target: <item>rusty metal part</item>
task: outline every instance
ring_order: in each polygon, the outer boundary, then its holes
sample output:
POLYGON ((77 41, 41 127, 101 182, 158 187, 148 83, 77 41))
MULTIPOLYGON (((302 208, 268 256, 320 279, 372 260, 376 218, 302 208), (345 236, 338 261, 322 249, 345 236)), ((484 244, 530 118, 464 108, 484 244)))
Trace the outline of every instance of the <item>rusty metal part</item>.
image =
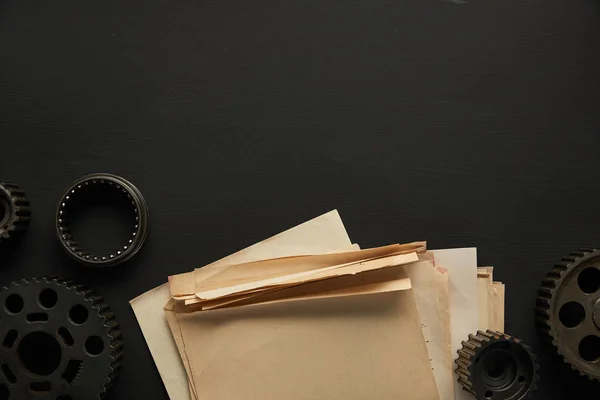
POLYGON ((556 348, 557 352, 574 370, 591 379, 600 380, 600 249, 586 248, 564 257, 547 275, 540 288, 536 304, 536 313, 538 326, 542 336, 556 348))
POLYGON ((496 331, 487 330, 486 332, 480 331, 470 335, 468 340, 462 342, 463 346, 458 352, 459 357, 456 361, 456 372, 463 389, 478 400, 520 400, 530 398, 532 391, 536 389, 536 383, 538 379, 538 366, 535 362, 535 356, 529 347, 524 344, 518 339, 496 331))

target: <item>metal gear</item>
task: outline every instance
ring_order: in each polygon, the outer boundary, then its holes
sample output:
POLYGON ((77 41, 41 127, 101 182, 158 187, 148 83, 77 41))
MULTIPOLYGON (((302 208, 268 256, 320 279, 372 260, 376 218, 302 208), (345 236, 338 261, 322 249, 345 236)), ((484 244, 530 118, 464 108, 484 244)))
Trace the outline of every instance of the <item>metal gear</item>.
POLYGON ((148 232, 148 206, 142 194, 137 187, 124 178, 111 174, 102 173, 87 175, 75 181, 64 193, 58 205, 56 217, 56 232, 61 246, 70 257, 83 264, 96 267, 107 267, 114 266, 127 261, 139 252, 145 242, 148 232), (105 195, 113 201, 115 195, 122 197, 131 209, 131 216, 132 230, 130 238, 122 247, 116 248, 108 254, 92 254, 81 247, 74 236, 69 226, 73 210, 79 207, 85 207, 85 201, 105 195))
POLYGON ((23 231, 27 228, 30 218, 31 213, 28 202, 23 191, 16 185, 6 182, 0 181, 0 244, 9 239, 15 234, 23 231))
POLYGON ((123 357, 121 332, 113 314, 103 300, 86 287, 60 278, 36 278, 13 283, 0 289, 0 399, 79 400, 101 399, 117 377, 123 357))
POLYGON ((480 331, 470 335, 468 340, 462 342, 463 348, 457 351, 459 356, 456 360, 456 374, 464 390, 479 400, 520 400, 530 398, 531 392, 536 389, 539 368, 535 361, 536 357, 531 351, 530 347, 525 345, 518 339, 497 331, 487 330, 486 332, 480 331))
POLYGON ((543 281, 536 302, 536 313, 538 326, 542 336, 556 348, 557 352, 574 370, 591 379, 600 380, 600 322, 600 249, 586 248, 564 257, 547 275, 543 281))

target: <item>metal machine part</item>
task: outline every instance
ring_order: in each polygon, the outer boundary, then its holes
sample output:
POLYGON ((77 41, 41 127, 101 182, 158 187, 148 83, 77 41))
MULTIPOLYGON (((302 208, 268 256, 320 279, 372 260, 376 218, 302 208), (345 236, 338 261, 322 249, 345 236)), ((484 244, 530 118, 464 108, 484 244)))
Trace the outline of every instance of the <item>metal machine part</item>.
POLYGON ((458 382, 462 384, 463 389, 479 400, 518 400, 530 398, 531 392, 536 389, 536 384, 538 377, 538 366, 535 362, 535 357, 530 348, 517 339, 503 333, 487 330, 486 332, 480 331, 470 335, 468 340, 462 342, 463 348, 457 351, 459 356, 456 362, 456 372, 459 378, 458 382))
POLYGON ((147 204, 142 194, 132 183, 121 177, 110 174, 91 174, 83 177, 74 182, 64 193, 58 205, 56 219, 56 230, 61 246, 72 258, 86 265, 99 267, 112 266, 125 262, 135 255, 140 250, 144 243, 148 232, 148 209, 147 204), (130 203, 133 223, 130 239, 121 248, 116 248, 108 254, 92 254, 81 248, 69 227, 70 220, 69 215, 73 208, 78 206, 79 202, 87 196, 95 196, 97 191, 101 191, 109 196, 120 195, 126 196, 130 203))
POLYGON ((537 297, 536 308, 536 313, 538 325, 541 335, 556 348, 559 355, 575 370, 591 379, 600 380, 600 322, 600 250, 589 248, 574 252, 560 261, 547 275, 543 281, 537 297))
POLYGON ((16 185, 6 182, 0 181, 0 244, 26 229, 29 223, 31 213, 28 202, 23 191, 16 185))
POLYGON ((112 385, 119 371, 123 356, 121 333, 114 316, 102 299, 87 288, 59 278, 41 278, 16 282, 0 289, 0 338, 2 349, 0 353, 0 399, 19 399, 34 398, 42 400, 57 400, 100 399, 112 385))

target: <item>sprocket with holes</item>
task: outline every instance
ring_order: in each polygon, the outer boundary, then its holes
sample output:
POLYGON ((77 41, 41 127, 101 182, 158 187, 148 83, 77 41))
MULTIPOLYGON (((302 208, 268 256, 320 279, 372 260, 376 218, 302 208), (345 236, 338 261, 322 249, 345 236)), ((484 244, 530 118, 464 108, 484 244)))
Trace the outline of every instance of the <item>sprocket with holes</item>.
POLYGON ((529 346, 525 345, 521 340, 500 332, 489 330, 469 335, 468 340, 462 342, 463 347, 458 350, 458 357, 455 361, 458 381, 463 387, 463 389, 478 400, 521 400, 530 398, 533 391, 537 388, 538 372, 539 368, 536 362, 536 358, 529 346))
POLYGON ((117 377, 123 357, 121 332, 113 314, 102 298, 86 287, 60 278, 36 278, 13 283, 0 289, 0 399, 78 400, 101 399, 117 377))
POLYGON ((538 326, 542 336, 556 348, 557 352, 574 370, 591 379, 600 380, 600 322, 600 249, 586 248, 572 253, 568 256, 563 258, 547 275, 543 281, 536 302, 536 313, 538 326))

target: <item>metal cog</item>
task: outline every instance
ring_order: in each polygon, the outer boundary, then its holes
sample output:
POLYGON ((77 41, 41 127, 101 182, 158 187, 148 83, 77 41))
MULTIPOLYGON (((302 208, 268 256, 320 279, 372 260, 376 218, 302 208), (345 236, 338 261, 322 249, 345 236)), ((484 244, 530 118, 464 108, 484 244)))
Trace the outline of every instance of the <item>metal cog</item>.
POLYGON ((113 384, 119 372, 123 357, 122 335, 114 315, 102 298, 86 287, 61 278, 34 278, 13 283, 0 289, 0 398, 29 398, 33 395, 38 400, 73 399, 97 400, 103 398, 106 392, 113 384))
POLYGON ((536 358, 529 346, 525 345, 518 339, 497 331, 487 330, 486 332, 480 331, 470 335, 468 340, 462 342, 463 348, 458 350, 458 357, 455 362, 457 367, 455 371, 458 376, 458 381, 469 394, 479 400, 521 400, 531 398, 531 394, 537 387, 538 374, 539 366, 535 363, 536 358))
POLYGON ((558 354, 573 370, 590 379, 600 381, 600 364, 596 362, 600 359, 600 250, 592 248, 583 248, 565 257, 549 271, 539 290, 536 305, 536 318, 541 337, 554 346, 558 354))
POLYGON ((0 181, 0 244, 9 239, 16 233, 24 231, 28 226, 31 214, 28 202, 23 191, 18 186, 11 183, 0 181))

